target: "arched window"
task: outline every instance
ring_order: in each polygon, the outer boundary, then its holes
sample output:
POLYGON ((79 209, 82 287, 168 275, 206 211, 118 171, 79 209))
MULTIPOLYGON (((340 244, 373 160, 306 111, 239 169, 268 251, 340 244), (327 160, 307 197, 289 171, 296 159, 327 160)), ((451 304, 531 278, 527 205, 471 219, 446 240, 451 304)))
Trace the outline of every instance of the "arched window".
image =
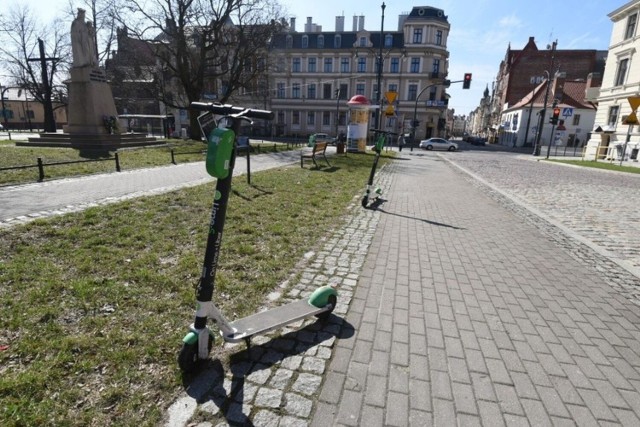
POLYGON ((334 48, 340 48, 341 46, 341 34, 340 36, 339 34, 335 36, 334 43, 334 48))

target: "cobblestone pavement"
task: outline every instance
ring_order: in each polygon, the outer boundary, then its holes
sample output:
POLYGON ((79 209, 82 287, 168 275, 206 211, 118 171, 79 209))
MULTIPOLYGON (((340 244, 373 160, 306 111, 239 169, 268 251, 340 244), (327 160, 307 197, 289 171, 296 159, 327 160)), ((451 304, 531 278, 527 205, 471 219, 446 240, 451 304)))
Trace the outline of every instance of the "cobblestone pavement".
MULTIPOLYGON (((413 154, 394 164, 389 200, 379 211, 379 223, 345 319, 355 330, 353 338, 337 340, 310 422, 311 426, 356 425, 483 425, 640 425, 640 309, 614 280, 640 287, 639 279, 541 217, 524 208, 520 202, 481 184, 442 159, 473 165, 475 160, 454 155, 413 154)), ((525 176, 529 163, 524 162, 517 171, 525 176)), ((493 163, 494 156, 483 161, 493 163)))

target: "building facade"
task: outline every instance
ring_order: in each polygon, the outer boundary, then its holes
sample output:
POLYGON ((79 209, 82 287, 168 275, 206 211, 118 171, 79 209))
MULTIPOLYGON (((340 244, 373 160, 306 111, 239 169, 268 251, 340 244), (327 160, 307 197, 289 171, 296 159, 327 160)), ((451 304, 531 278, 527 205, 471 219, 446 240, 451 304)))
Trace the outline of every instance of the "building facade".
POLYGON ((366 30, 364 16, 354 17, 351 29, 345 29, 345 16, 336 17, 334 31, 324 31, 308 17, 303 31, 297 31, 294 19, 287 31, 274 39, 271 53, 275 66, 271 74, 272 93, 269 108, 275 112, 275 135, 297 135, 304 136, 317 132, 328 133, 332 135, 346 134, 348 123, 348 100, 357 95, 364 95, 372 104, 370 123, 395 132, 410 133, 414 118, 418 121, 415 133, 417 139, 447 135, 447 100, 446 89, 442 84, 447 77, 449 53, 447 47, 450 25, 443 10, 430 7, 414 7, 410 13, 399 16, 397 30, 366 30), (378 73, 380 60, 382 58, 382 72, 378 73))
POLYGON ((632 112, 631 102, 635 102, 635 108, 640 102, 640 61, 637 56, 640 48, 640 34, 638 30, 638 20, 640 16, 640 0, 632 0, 612 12, 608 16, 613 22, 613 26, 610 46, 601 86, 597 99, 598 105, 593 130, 584 156, 588 159, 607 158, 616 160, 633 158, 637 159, 640 146, 640 126, 636 124, 625 124, 625 120, 632 112))
POLYGON ((607 52, 595 50, 558 50, 555 43, 544 50, 539 50, 533 37, 530 37, 528 42, 522 50, 515 50, 508 47, 504 58, 500 65, 496 79, 492 96, 490 126, 489 130, 494 134, 498 133, 503 122, 503 112, 511 108, 523 99, 538 85, 542 82, 553 77, 557 73, 562 73, 567 81, 576 80, 586 81, 589 75, 596 73, 603 74, 607 52))
MULTIPOLYGON (((34 99, 27 91, 17 88, 0 86, 0 92, 2 95, 2 104, 0 104, 0 121, 5 129, 35 132, 44 129, 44 108, 42 104, 34 99)), ((67 116, 66 105, 61 102, 53 101, 52 104, 55 123, 57 128, 60 129, 67 124, 67 116)))

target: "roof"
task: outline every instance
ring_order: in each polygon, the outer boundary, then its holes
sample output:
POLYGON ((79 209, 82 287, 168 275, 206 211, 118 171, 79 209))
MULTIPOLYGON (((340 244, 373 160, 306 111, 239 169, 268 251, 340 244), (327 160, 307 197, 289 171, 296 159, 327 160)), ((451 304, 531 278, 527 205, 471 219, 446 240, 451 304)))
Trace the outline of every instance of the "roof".
MULTIPOLYGON (((564 80, 562 91, 562 96, 558 105, 560 107, 569 107, 579 109, 588 109, 595 110, 596 108, 592 103, 585 101, 586 85, 586 81, 582 80, 564 80)), ((511 107, 505 110, 505 112, 521 109, 530 106, 533 98, 533 106, 539 108, 544 107, 544 99, 546 92, 547 81, 543 81, 523 98, 511 107)), ((550 87, 549 95, 547 101, 547 108, 552 104, 554 97, 550 87)))

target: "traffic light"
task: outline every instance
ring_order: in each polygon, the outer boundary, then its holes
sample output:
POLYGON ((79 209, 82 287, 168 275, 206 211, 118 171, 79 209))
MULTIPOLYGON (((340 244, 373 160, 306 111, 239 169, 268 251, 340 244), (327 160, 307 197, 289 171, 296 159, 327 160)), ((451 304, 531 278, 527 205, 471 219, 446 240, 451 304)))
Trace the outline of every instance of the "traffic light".
POLYGON ((469 89, 470 87, 471 82, 472 78, 472 74, 470 73, 465 73, 464 76, 463 85, 463 89, 469 89))
POLYGON ((553 115, 550 117, 549 122, 550 123, 554 125, 558 124, 558 121, 560 113, 560 109, 559 107, 555 107, 553 110, 553 115))

